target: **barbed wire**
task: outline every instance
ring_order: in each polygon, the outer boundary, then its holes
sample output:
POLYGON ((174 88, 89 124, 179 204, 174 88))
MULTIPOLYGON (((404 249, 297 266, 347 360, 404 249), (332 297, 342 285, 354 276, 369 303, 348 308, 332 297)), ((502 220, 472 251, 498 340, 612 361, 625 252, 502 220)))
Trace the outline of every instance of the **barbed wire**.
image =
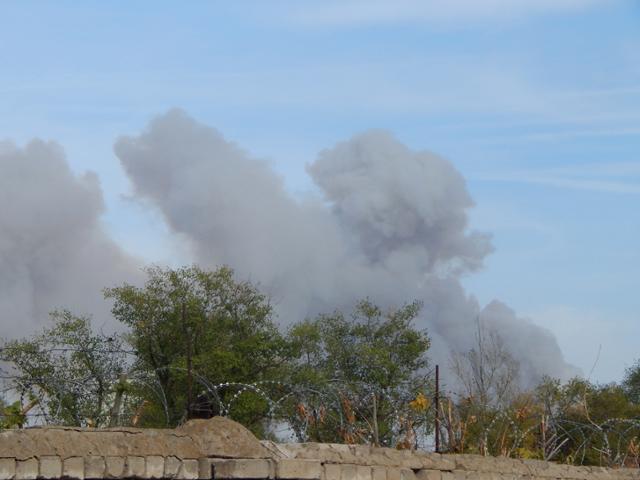
MULTIPOLYGON (((371 403, 374 398, 385 402, 385 421, 390 422, 392 438, 398 438, 409 429, 413 429, 414 447, 429 445, 429 434, 433 432, 435 415, 441 413, 431 411, 433 405, 418 419, 409 409, 407 392, 416 391, 415 384, 400 385, 399 390, 406 390, 404 396, 398 397, 389 392, 361 382, 345 382, 339 379, 331 379, 320 387, 275 380, 266 380, 255 382, 215 382, 197 370, 180 367, 163 367, 153 370, 138 370, 132 362, 123 372, 129 385, 151 392, 161 409, 167 425, 172 421, 167 392, 158 379, 158 374, 165 369, 192 376, 207 403, 216 403, 217 414, 232 417, 236 405, 245 395, 252 394, 263 400, 267 406, 265 418, 275 421, 289 421, 285 430, 293 430, 299 440, 307 439, 319 408, 328 408, 335 417, 335 423, 341 431, 358 430, 354 438, 373 443, 375 429, 371 422, 371 403), (308 416, 296 415, 290 408, 305 404, 317 410, 308 416), (358 420, 356 427, 345 415, 345 399, 351 401, 350 406, 358 420), (406 421, 410 413, 417 419, 413 425, 406 421)), ((600 422, 584 421, 563 417, 561 413, 549 415, 542 424, 534 415, 518 420, 514 411, 489 405, 476 404, 487 416, 481 427, 479 437, 485 449, 499 431, 508 442, 504 448, 509 455, 513 455, 533 437, 537 441, 544 459, 551 460, 561 454, 575 463, 583 463, 590 453, 595 452, 605 464, 621 466, 630 463, 640 466, 640 418, 609 418, 600 422)), ((92 373, 74 378, 20 375, 0 367, 0 395, 18 398, 21 404, 35 402, 34 411, 29 410, 23 414, 26 424, 59 422, 63 419, 65 407, 62 403, 71 396, 80 403, 90 397, 96 380, 92 373), (47 392, 37 386, 47 382, 51 389, 47 392)), ((113 422, 132 422, 140 412, 145 400, 140 394, 130 393, 116 412, 106 404, 115 402, 115 394, 112 388, 105 395, 103 409, 94 411, 91 419, 83 418, 82 412, 74 412, 73 419, 79 424, 109 425, 113 422)), ((108 343, 102 348, 95 350, 71 347, 42 348, 39 353, 85 353, 89 351, 110 355, 136 356, 136 350, 123 348, 108 348, 108 343)), ((468 397, 453 389, 441 388, 439 398, 449 401, 458 408, 468 397)), ((419 387, 433 399, 430 383, 433 376, 433 368, 422 372, 423 384, 419 387)), ((454 450, 455 433, 445 425, 442 429, 443 438, 454 450)), ((113 374, 108 380, 115 385, 121 381, 120 375, 113 374)), ((0 346, 0 361, 5 350, 0 346)), ((200 406, 195 404, 188 406, 186 410, 200 406)), ((454 414, 462 415, 459 409, 454 414)))

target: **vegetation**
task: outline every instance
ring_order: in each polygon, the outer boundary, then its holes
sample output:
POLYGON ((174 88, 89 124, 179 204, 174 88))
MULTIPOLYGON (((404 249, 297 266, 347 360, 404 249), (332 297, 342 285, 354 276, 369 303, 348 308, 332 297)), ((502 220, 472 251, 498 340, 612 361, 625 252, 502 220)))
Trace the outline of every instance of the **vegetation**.
MULTIPOLYGON (((365 443, 402 448, 424 447, 433 441, 435 418, 433 378, 428 363, 429 336, 412 325, 422 306, 417 302, 384 311, 369 299, 359 301, 349 315, 339 311, 295 322, 284 334, 277 329, 269 299, 252 283, 239 281, 227 266, 210 272, 194 266, 175 269, 150 267, 142 287, 125 284, 105 290, 105 296, 113 302, 112 312, 125 331, 119 335, 95 332, 88 317, 62 310, 51 313, 51 324, 30 338, 6 343, 0 351, 10 382, 7 401, 0 401, 0 428, 20 428, 33 422, 96 427, 121 425, 148 426, 175 426, 191 418, 226 414, 262 437, 274 436, 274 426, 282 426, 302 441, 365 443)), ((455 391, 441 393, 439 407, 441 451, 543 459, 578 464, 640 467, 640 360, 628 369, 621 384, 596 385, 579 377, 565 383, 546 377, 533 388, 521 389, 520 367, 498 333, 478 322, 475 344, 468 351, 452 352, 450 370, 456 377, 455 391)))
POLYGON ((461 396, 444 398, 441 413, 446 452, 471 453, 551 460, 574 464, 640 467, 640 404, 635 396, 639 371, 638 364, 629 369, 622 384, 596 385, 584 379, 575 378, 564 384, 555 379, 543 378, 533 390, 521 390, 517 381, 519 367, 495 332, 487 331, 479 325, 475 347, 468 352, 455 354, 452 363, 452 371, 458 375, 462 387, 461 396))
MULTIPOLYGON (((278 379, 286 360, 285 343, 273 321, 271 308, 265 296, 249 283, 235 281, 232 270, 224 267, 212 272, 193 266, 177 269, 154 267, 147 269, 147 280, 143 288, 127 285, 105 290, 106 297, 115 300, 112 312, 115 318, 130 329, 126 339, 135 351, 135 357, 131 370, 139 380, 137 384, 138 395, 147 402, 139 417, 140 424, 146 426, 175 425, 193 416, 198 411, 206 416, 220 413, 221 405, 227 404, 230 397, 238 393, 233 388, 213 390, 212 386, 224 383, 237 383, 248 384, 278 379)), ((259 433, 268 407, 264 399, 248 391, 227 414, 259 433)))
POLYGON ((633 366, 628 368, 624 379, 622 383, 622 386, 628 398, 636 405, 640 405, 640 359, 638 359, 633 366))
POLYGON ((505 413, 513 409, 526 409, 526 396, 519 393, 519 366, 497 332, 483 326, 478 319, 474 346, 466 352, 452 352, 451 370, 457 377, 459 398, 457 402, 448 397, 443 405, 443 424, 447 450, 460 453, 470 451, 482 454, 512 455, 517 447, 517 442, 513 442, 507 433, 514 421, 505 413))
POLYGON ((53 326, 44 329, 42 333, 27 340, 8 342, 3 349, 3 359, 11 364, 14 375, 13 382, 20 397, 27 400, 28 410, 38 404, 44 420, 49 423, 79 426, 107 426, 108 412, 114 397, 115 389, 125 369, 122 341, 117 337, 92 332, 89 317, 79 317, 66 310, 52 312, 53 326))
POLYGON ((302 397, 296 405, 297 415, 289 420, 300 441, 363 443, 392 446, 404 441, 410 447, 415 445, 414 430, 425 425, 427 407, 425 394, 429 389, 426 352, 429 346, 429 340, 425 333, 415 329, 410 325, 422 306, 416 302, 398 309, 384 312, 367 299, 358 303, 350 319, 340 312, 301 322, 290 329, 288 339, 291 349, 292 374, 291 381, 302 389, 302 397))
POLYGON ((16 401, 9 405, 8 405, 0 398, 0 429, 21 428, 25 425, 27 420, 26 415, 27 412, 23 408, 20 401, 16 401))

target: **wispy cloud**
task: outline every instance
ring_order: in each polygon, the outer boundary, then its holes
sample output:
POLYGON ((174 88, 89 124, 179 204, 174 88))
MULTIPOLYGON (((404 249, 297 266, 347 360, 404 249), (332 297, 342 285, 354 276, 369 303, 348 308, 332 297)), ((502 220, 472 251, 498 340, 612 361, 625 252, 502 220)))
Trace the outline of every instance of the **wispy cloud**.
POLYGON ((560 188, 620 194, 640 194, 640 162, 614 162, 610 163, 594 163, 535 170, 525 170, 521 171, 474 175, 473 179, 478 181, 497 182, 524 183, 560 188))
MULTIPOLYGON (((549 141, 587 137, 607 137, 630 136, 640 136, 640 127, 618 127, 616 128, 574 129, 555 131, 529 133, 518 135, 510 135, 508 141, 549 141)), ((501 138, 501 142, 506 140, 501 138)))
POLYGON ((102 99, 125 100, 128 108, 135 98, 137 106, 145 99, 182 103, 191 100, 230 107, 263 107, 312 108, 319 111, 352 109, 396 113, 489 113, 498 112, 540 114, 551 111, 553 106, 544 102, 539 91, 519 72, 496 61, 480 60, 468 55, 433 55, 426 59, 413 57, 386 61, 324 62, 298 60, 292 66, 251 68, 231 67, 168 75, 161 71, 132 72, 128 71, 98 72, 70 77, 50 74, 35 81, 27 82, 20 78, 0 77, 0 92, 25 100, 35 98, 48 103, 67 103, 70 95, 75 99, 92 98, 98 91, 102 99), (175 84, 183 87, 176 91, 175 84))
POLYGON ((326 27, 345 27, 408 23, 423 23, 435 25, 439 27, 452 26, 468 23, 505 20, 548 13, 563 13, 584 10, 600 4, 612 4, 611 0, 466 0, 399 0, 393 2, 386 0, 328 0, 313 4, 297 2, 293 4, 287 19, 291 22, 307 26, 326 27))

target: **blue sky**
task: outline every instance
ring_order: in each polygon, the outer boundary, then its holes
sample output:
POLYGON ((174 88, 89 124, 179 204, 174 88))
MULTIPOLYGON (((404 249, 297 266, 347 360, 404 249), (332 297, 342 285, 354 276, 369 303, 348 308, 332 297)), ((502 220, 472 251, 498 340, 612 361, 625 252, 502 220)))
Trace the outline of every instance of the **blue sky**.
POLYGON ((139 132, 153 116, 177 105, 260 157, 267 158, 282 175, 290 191, 302 195, 314 187, 304 171, 320 150, 367 128, 387 128, 411 148, 430 150, 451 160, 463 174, 477 206, 471 213, 473 228, 492 233, 496 251, 488 259, 484 270, 468 277, 464 284, 484 304, 497 297, 556 334, 568 360, 589 373, 598 381, 617 380, 640 353, 637 338, 640 333, 640 247, 640 2, 611 0, 508 0, 284 1, 187 2, 141 1, 135 2, 7 1, 0 3, 0 137, 23 143, 36 136, 62 143, 74 171, 97 171, 107 203, 104 221, 112 235, 129 250, 150 260, 180 261, 159 217, 127 199, 129 185, 111 148, 117 136, 139 132))

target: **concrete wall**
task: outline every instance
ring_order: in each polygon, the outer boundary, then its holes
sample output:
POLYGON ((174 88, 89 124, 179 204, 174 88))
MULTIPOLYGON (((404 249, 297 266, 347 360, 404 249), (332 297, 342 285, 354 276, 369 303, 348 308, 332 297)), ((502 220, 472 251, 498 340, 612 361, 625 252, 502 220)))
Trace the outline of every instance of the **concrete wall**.
POLYGON ((175 430, 133 429, 96 430, 65 428, 37 428, 21 430, 7 430, 0 432, 0 479, 104 479, 109 478, 259 480, 506 480, 623 480, 640 479, 640 471, 628 469, 613 470, 597 467, 576 467, 531 460, 518 460, 503 458, 489 458, 471 455, 444 455, 379 448, 330 444, 277 444, 270 442, 260 442, 241 426, 222 417, 209 420, 197 420, 175 430))

